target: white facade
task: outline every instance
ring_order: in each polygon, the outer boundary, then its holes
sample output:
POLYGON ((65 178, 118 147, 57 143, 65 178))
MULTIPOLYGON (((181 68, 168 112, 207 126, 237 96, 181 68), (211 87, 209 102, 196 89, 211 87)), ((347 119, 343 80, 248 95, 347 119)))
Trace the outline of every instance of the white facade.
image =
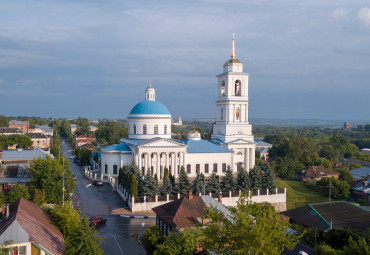
POLYGON ((103 148, 101 152, 101 166, 103 175, 118 176, 119 168, 123 166, 128 166, 133 160, 143 174, 150 170, 153 175, 157 174, 158 178, 162 178, 165 166, 176 179, 182 166, 190 177, 195 177, 198 171, 209 177, 214 171, 219 175, 223 175, 229 165, 234 173, 243 167, 248 171, 254 166, 255 158, 255 145, 252 133, 252 126, 248 121, 248 74, 244 73, 242 63, 235 58, 234 40, 233 38, 232 58, 223 65, 223 73, 218 76, 218 95, 216 103, 218 112, 217 120, 213 127, 212 142, 203 140, 197 131, 189 132, 188 139, 180 141, 171 138, 171 115, 167 108, 157 101, 154 88, 150 85, 145 89, 145 100, 136 104, 128 115, 129 129, 129 137, 120 140, 120 144, 113 145, 103 148))

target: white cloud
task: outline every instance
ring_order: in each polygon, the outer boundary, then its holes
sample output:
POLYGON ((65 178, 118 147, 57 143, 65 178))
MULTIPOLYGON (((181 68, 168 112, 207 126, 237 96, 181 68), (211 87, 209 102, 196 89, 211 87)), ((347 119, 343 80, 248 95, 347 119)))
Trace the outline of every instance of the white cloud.
POLYGON ((362 7, 358 12, 358 19, 366 25, 370 25, 370 8, 364 7, 362 7))
POLYGON ((336 8, 331 14, 332 17, 336 19, 346 18, 345 17, 347 16, 348 12, 346 9, 342 8, 336 8))

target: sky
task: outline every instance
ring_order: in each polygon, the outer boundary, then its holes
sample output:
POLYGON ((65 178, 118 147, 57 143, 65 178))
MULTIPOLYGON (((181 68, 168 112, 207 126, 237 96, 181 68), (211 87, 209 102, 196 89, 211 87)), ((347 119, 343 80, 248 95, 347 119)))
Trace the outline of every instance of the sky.
POLYGON ((249 117, 256 118, 292 119, 370 120, 370 3, 366 1, 348 0, 327 1, 317 0, 304 1, 270 0, 232 0, 144 1, 52 0, 46 1, 6 0, 0 2, 0 115, 13 116, 29 116, 74 118, 81 115, 90 119, 105 118, 126 118, 132 107, 144 98, 144 90, 150 82, 156 90, 156 99, 167 106, 174 118, 216 118, 217 75, 221 73, 224 62, 230 58, 232 33, 235 33, 236 56, 243 64, 245 72, 249 73, 249 117))

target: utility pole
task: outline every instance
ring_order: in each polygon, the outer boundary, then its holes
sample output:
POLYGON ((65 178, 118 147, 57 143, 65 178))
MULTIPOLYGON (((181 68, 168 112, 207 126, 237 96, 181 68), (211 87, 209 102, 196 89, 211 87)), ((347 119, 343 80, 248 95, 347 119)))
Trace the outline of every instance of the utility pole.
POLYGON ((329 187, 329 202, 331 202, 331 191, 332 185, 330 180, 329 187))
POLYGON ((65 171, 64 162, 64 158, 65 158, 63 154, 63 192, 62 197, 63 205, 64 207, 64 200, 65 186, 65 179, 64 181, 65 177, 65 171))

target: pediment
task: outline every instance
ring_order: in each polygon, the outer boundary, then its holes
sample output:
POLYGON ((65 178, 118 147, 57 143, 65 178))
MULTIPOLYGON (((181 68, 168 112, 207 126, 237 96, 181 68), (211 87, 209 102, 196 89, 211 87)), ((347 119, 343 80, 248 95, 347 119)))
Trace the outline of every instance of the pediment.
POLYGON ((252 144, 255 143, 247 140, 242 139, 239 139, 232 141, 227 144, 252 144))
POLYGON ((187 145, 181 143, 173 140, 165 139, 160 139, 160 140, 149 142, 145 144, 143 144, 139 147, 187 147, 187 145))

